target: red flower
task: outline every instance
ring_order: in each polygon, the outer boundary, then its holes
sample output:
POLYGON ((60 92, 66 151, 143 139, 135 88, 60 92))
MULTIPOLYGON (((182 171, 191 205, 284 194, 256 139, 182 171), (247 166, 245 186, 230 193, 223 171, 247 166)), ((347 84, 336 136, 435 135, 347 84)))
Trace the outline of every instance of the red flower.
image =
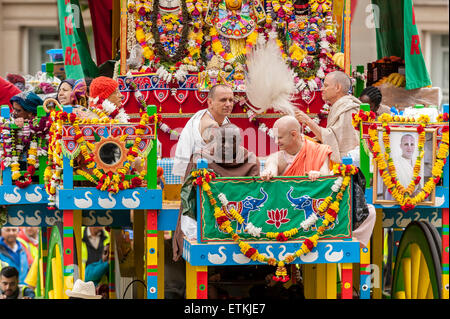
POLYGON ((194 182, 194 184, 199 186, 203 184, 203 180, 201 176, 199 176, 199 178, 198 176, 194 182))
MULTIPOLYGON (((449 131, 449 127, 450 126, 446 125, 442 128, 442 132, 446 132, 449 131)), ((448 114, 447 116, 447 121, 448 119, 448 114)), ((445 114, 447 114, 446 112, 445 114)))
POLYGON ((391 131, 389 126, 386 126, 385 129, 387 134, 390 134, 390 130, 391 131))
POLYGON ((314 245, 311 240, 307 239, 305 239, 304 243, 307 247, 310 252, 314 247, 314 245))
POLYGON ((414 182, 416 186, 417 185, 418 185, 421 179, 421 176, 417 176, 417 177, 414 182))
POLYGON ((266 221, 267 224, 274 225, 278 229, 281 225, 282 224, 289 222, 291 220, 286 218, 288 211, 287 209, 276 209, 275 211, 271 210, 267 211, 267 214, 269 218, 270 219, 266 221))
POLYGON ((288 238, 283 234, 285 233, 279 233, 277 237, 276 238, 277 241, 283 242, 288 240, 288 238))
POLYGON ((406 204, 402 206, 401 205, 401 209, 405 212, 406 212, 414 208, 415 206, 411 204, 406 204))
POLYGON ((440 177, 436 177, 434 180, 434 183, 437 184, 439 183, 440 179, 440 177))
POLYGON ((420 124, 417 128, 417 131, 420 135, 420 133, 424 132, 424 127, 421 125, 420 124))
POLYGON ((254 248, 250 248, 250 250, 249 248, 245 254, 246 257, 251 258, 251 256, 252 256, 256 253, 256 249, 254 248))
POLYGON ((142 180, 138 177, 133 177, 131 180, 131 187, 133 188, 138 187, 142 185, 142 180))
POLYGON ((369 116, 371 119, 375 119, 376 117, 376 113, 372 111, 370 111, 369 116))
POLYGON ((216 220, 219 226, 221 225, 229 219, 225 216, 221 216, 216 219, 216 220))
POLYGON ((337 215, 336 211, 332 210, 334 209, 329 208, 327 211, 328 214, 335 219, 337 215))
MULTIPOLYGON (((447 113, 443 113, 443 119, 444 121, 448 121, 449 119, 449 114, 447 113)), ((448 124, 446 127, 448 131, 448 124)))
POLYGON ((369 128, 373 130, 376 130, 377 128, 377 124, 374 123, 370 125, 369 128))
POLYGON ((30 165, 29 167, 28 165, 27 171, 30 175, 34 175, 35 171, 36 170, 34 166, 30 165))
POLYGON ((211 179, 211 178, 210 174, 206 174, 205 177, 206 184, 207 183, 209 183, 211 179))

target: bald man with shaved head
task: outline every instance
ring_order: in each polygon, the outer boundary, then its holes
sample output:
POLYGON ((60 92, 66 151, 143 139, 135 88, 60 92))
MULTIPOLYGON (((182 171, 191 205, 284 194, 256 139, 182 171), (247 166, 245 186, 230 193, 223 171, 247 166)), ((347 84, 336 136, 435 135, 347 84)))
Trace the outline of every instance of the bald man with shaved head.
POLYGON ((316 123, 306 114, 298 109, 295 116, 299 122, 309 127, 316 137, 321 142, 330 146, 333 152, 330 159, 334 162, 340 163, 343 157, 359 146, 359 135, 352 125, 352 114, 359 112, 361 101, 348 93, 352 85, 351 80, 344 72, 339 71, 335 71, 326 75, 322 89, 322 97, 324 101, 330 105, 326 128, 321 127, 316 123))
POLYGON ((275 176, 303 176, 307 175, 311 180, 315 180, 321 175, 326 175, 330 173, 328 165, 331 148, 327 145, 316 143, 304 137, 301 131, 301 126, 295 117, 291 116, 283 116, 275 122, 273 128, 275 141, 279 148, 279 151, 270 155, 266 162, 264 171, 261 174, 262 179, 266 181, 275 176))

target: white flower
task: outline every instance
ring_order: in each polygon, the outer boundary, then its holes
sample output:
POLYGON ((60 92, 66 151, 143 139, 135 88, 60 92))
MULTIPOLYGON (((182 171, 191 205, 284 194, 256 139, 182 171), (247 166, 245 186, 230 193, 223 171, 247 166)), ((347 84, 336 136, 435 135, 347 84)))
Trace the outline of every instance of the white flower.
POLYGON ((119 123, 128 123, 129 121, 129 115, 122 109, 120 109, 118 114, 115 119, 119 120, 119 123))
POLYGON ((260 237, 261 235, 262 228, 254 226, 251 222, 249 222, 246 227, 245 230, 247 232, 251 235, 255 237, 260 237))
POLYGON ((342 185, 343 179, 342 175, 341 177, 340 177, 336 180, 331 188, 332 191, 334 192, 338 192, 339 190, 342 185))
POLYGON ((304 221, 299 225, 305 230, 305 231, 313 225, 318 219, 317 215, 314 213, 313 213, 304 221))
POLYGON ((116 107, 117 108, 115 104, 111 102, 107 99, 105 99, 102 103, 103 110, 107 112, 109 114, 115 111, 116 107))
POLYGON ((228 201, 225 194, 221 193, 218 196, 218 197, 222 204, 222 206, 226 206, 228 205, 228 201))

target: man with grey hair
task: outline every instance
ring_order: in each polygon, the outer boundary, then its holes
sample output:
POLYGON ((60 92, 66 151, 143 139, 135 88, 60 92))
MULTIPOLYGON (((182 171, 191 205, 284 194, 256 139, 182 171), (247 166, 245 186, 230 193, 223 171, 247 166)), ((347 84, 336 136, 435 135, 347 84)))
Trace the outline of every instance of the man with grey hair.
POLYGON ((352 121, 352 114, 359 112, 361 101, 348 93, 351 87, 351 79, 343 72, 337 70, 326 75, 322 89, 322 99, 330 105, 330 110, 328 115, 326 128, 321 127, 316 123, 306 114, 300 110, 296 111, 296 117, 299 122, 309 127, 316 137, 321 142, 330 146, 332 150, 331 159, 333 162, 340 163, 342 158, 359 146, 359 133, 353 128, 352 121))

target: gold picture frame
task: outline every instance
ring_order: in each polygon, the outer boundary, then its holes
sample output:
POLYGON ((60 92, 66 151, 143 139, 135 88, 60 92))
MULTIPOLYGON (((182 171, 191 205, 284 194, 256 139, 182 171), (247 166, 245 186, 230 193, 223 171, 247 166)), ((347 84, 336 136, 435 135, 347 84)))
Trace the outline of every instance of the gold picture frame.
MULTIPOLYGON (((424 185, 432 175, 431 170, 436 160, 437 138, 436 128, 425 128, 425 133, 424 154, 419 175, 421 179, 418 187, 412 196, 414 196, 422 189, 424 185)), ((418 152, 418 133, 416 127, 405 127, 399 126, 397 127, 390 127, 390 142, 391 156, 393 159, 397 174, 397 178, 400 180, 398 167, 397 166, 399 162, 402 163, 399 159, 404 153, 404 149, 400 145, 403 135, 409 135, 414 137, 415 145, 415 149, 412 158, 412 167, 414 167, 418 152), (394 160, 395 156, 398 160, 394 160)), ((373 159, 373 204, 390 205, 400 204, 387 192, 387 188, 383 181, 379 172, 378 165, 375 159, 373 159)), ((420 202, 419 205, 434 206, 435 204, 435 188, 426 201, 420 202)), ((378 126, 378 138, 382 154, 385 152, 384 144, 382 136, 383 132, 383 128, 378 126)), ((412 178, 412 176, 406 185, 402 183, 403 187, 407 187, 412 178)), ((413 174, 413 169, 411 169, 411 177, 413 174)), ((408 166, 402 165, 402 169, 408 166)))
POLYGON ((119 137, 111 137, 106 138, 102 138, 99 142, 95 143, 94 154, 94 159, 97 164, 97 169, 102 169, 106 172, 111 171, 115 171, 119 168, 123 166, 123 164, 127 159, 127 150, 125 146, 125 142, 121 141, 119 137), (121 153, 117 155, 117 151, 121 153), (106 147, 109 150, 105 150, 106 147))

